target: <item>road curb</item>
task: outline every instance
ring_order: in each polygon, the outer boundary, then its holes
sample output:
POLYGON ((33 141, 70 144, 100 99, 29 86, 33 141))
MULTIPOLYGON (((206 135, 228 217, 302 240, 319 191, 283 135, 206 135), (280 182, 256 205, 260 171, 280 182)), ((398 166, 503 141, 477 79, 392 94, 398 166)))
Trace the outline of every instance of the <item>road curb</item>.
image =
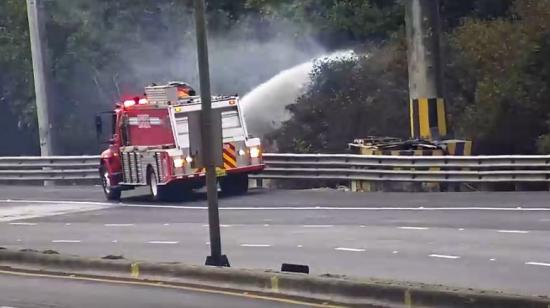
POLYGON ((27 270, 74 275, 84 275, 117 279, 163 282, 163 284, 183 284, 220 289, 254 292, 285 297, 294 297, 352 305, 384 307, 454 307, 550 308, 550 300, 546 297, 532 297, 469 289, 450 288, 443 286, 392 281, 351 279, 333 276, 313 276, 266 271, 196 266, 174 263, 160 263, 134 262, 126 260, 111 260, 93 259, 28 251, 17 251, 0 249, 0 268, 23 271, 27 270))

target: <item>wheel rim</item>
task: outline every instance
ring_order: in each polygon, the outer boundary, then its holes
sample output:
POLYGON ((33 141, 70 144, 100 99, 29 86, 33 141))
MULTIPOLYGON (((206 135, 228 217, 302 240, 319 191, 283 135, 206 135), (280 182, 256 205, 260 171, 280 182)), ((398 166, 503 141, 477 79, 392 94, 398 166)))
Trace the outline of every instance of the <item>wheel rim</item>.
POLYGON ((104 192, 107 194, 110 194, 111 190, 111 183, 109 175, 107 171, 106 170, 103 174, 102 180, 104 192))
POLYGON ((155 198, 158 194, 158 185, 156 177, 154 173, 153 174, 152 172, 150 181, 151 191, 152 194, 155 198))

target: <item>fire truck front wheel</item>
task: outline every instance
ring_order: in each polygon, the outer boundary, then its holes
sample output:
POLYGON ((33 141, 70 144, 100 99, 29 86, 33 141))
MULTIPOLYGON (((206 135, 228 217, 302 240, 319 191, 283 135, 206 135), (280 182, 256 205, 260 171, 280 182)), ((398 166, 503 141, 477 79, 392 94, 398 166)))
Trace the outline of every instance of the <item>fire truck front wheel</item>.
POLYGON ((159 185, 158 182, 158 178, 155 172, 150 168, 148 173, 147 182, 149 186, 151 196, 154 201, 162 201, 167 200, 168 194, 167 187, 163 185, 159 185))
POLYGON ((233 175, 228 175, 220 179, 220 187, 223 193, 227 195, 241 195, 247 193, 249 186, 248 178, 248 174, 231 174, 233 175))
POLYGON ((111 182, 111 178, 109 173, 105 167, 101 165, 100 172, 100 173, 102 184, 103 189, 106 199, 112 201, 116 201, 120 200, 121 196, 121 190, 117 188, 112 187, 111 182))

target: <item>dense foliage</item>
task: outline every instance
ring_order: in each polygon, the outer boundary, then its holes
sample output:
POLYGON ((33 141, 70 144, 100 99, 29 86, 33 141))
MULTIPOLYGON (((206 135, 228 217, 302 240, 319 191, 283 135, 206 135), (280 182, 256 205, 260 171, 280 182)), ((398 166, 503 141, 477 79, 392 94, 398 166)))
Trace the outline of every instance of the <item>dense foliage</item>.
MULTIPOLYGON (((446 32, 443 41, 446 59, 445 82, 449 108, 450 123, 454 137, 473 140, 475 152, 481 154, 519 154, 550 153, 549 51, 550 1, 544 0, 496 1, 442 1, 442 12, 446 32)), ((400 27, 376 46, 369 49, 372 55, 369 59, 328 64, 321 64, 312 76, 313 83, 307 92, 289 110, 294 116, 272 135, 281 151, 320 152, 334 152, 342 149, 354 138, 372 135, 408 136, 407 97, 406 69, 403 31, 400 27)), ((370 37, 370 32, 361 33, 366 38, 370 37)))
MULTIPOLYGON (((406 56, 404 42, 403 0, 209 0, 208 5, 209 26, 213 39, 213 76, 225 77, 213 81, 214 90, 244 92, 279 71, 324 51, 351 47, 370 56, 333 62, 319 62, 312 74, 312 84, 290 109, 292 118, 270 136, 282 151, 317 152, 341 152, 349 140, 368 135, 408 136, 406 56), (278 47, 282 45, 293 45, 292 53, 278 47), (254 67, 266 68, 248 73, 254 67), (243 61, 231 61, 239 55, 243 61)), ((133 92, 152 80, 195 78, 192 0, 47 0, 47 29, 54 107, 53 122, 60 154, 95 153, 98 147, 94 138, 92 117, 95 112, 107 109, 114 100, 133 92), (162 70, 156 67, 167 61, 162 70)), ((548 102, 550 74, 550 0, 441 0, 446 61, 445 79, 453 131, 456 136, 474 140, 477 153, 550 153, 550 106, 548 102)), ((33 83, 25 0, 1 0, 0 8, 0 136, 9 146, 0 147, 0 155, 37 153, 38 149, 33 91, 33 83)))

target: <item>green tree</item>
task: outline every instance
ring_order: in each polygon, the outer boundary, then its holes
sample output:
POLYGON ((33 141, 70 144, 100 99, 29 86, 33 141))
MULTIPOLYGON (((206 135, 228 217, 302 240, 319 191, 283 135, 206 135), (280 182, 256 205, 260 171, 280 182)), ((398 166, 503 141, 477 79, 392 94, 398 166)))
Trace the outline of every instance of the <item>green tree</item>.
POLYGON ((291 119, 283 124, 281 128, 270 136, 281 152, 305 152, 338 153, 347 148, 347 144, 357 138, 373 135, 407 136, 409 131, 407 96, 406 61, 397 60, 405 56, 405 51, 400 44, 395 44, 390 47, 385 47, 375 51, 367 57, 361 57, 357 59, 343 58, 338 61, 330 62, 322 61, 317 63, 311 77, 312 83, 304 95, 299 98, 296 104, 288 107, 292 115, 291 119))
POLYGON ((25 125, 32 125, 34 118, 33 94, 32 89, 32 63, 30 55, 30 48, 26 8, 21 1, 13 0, 8 0, 0 2, 0 47, 0 72, 0 102, 4 110, 8 109, 19 114, 18 119, 25 125))
POLYGON ((36 153, 38 138, 34 135, 36 131, 36 119, 35 114, 33 80, 27 17, 25 2, 17 0, 6 0, 0 2, 0 109, 0 138, 11 145, 0 148, 0 155, 11 155, 23 152, 36 153))
POLYGON ((461 83, 461 91, 455 95, 460 103, 455 105, 453 110, 457 115, 454 124, 457 131, 462 135, 472 138, 476 147, 480 153, 530 154, 535 152, 537 139, 549 129, 545 123, 549 116, 550 106, 547 100, 548 94, 548 65, 543 57, 548 55, 545 41, 548 34, 550 23, 547 15, 550 9, 550 1, 542 0, 526 0, 517 2, 512 12, 512 18, 502 18, 491 20, 469 19, 452 34, 451 42, 457 61, 453 69, 459 67, 460 71, 455 71, 455 77, 467 82, 461 83))
MULTIPOLYGON (((235 29, 246 44, 247 40, 271 40, 291 37, 296 42, 320 41, 328 50, 357 46, 363 50, 374 50, 368 59, 344 60, 333 63, 319 63, 312 77, 313 84, 290 110, 294 117, 272 136, 282 149, 302 151, 340 151, 354 138, 374 134, 408 136, 406 55, 403 40, 403 0, 211 0, 207 6, 211 35, 223 36, 235 29)), ((457 137, 472 138, 479 153, 519 153, 550 152, 549 68, 549 0, 441 0, 447 60, 445 79, 448 92, 451 122, 457 137)), ((53 117, 56 131, 61 137, 62 153, 75 154, 97 152, 93 139, 92 114, 110 108, 113 101, 128 93, 135 93, 144 83, 181 75, 175 69, 171 72, 156 71, 145 74, 140 69, 140 55, 153 55, 160 60, 174 58, 182 46, 193 43, 192 0, 58 0, 48 2, 48 41, 52 67, 55 108, 53 117)), ((13 140, 14 147, 0 149, 0 153, 37 153, 37 143, 33 83, 25 2, 20 0, 2 0, 0 4, 0 73, 0 135, 13 140)), ((259 52, 252 47, 235 45, 231 47, 234 52, 259 52)), ((229 87, 246 88, 238 77, 229 87)), ((217 72, 231 73, 230 67, 222 64, 217 72)))

